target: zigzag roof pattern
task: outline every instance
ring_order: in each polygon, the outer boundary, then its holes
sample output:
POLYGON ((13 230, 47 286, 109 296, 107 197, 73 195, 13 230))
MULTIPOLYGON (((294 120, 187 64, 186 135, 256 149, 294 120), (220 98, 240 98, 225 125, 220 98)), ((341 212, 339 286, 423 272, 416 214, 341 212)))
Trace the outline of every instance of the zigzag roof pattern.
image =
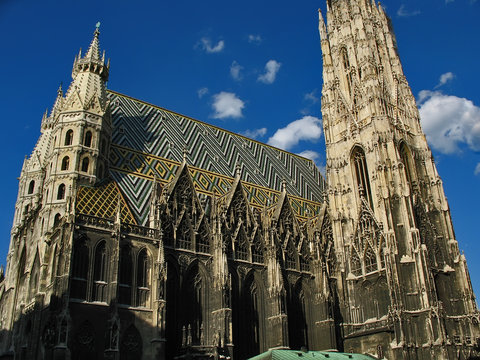
POLYGON ((108 95, 111 104, 113 131, 110 155, 110 171, 126 198, 130 208, 139 224, 146 225, 148 217, 152 180, 156 177, 164 183, 172 180, 178 167, 185 156, 198 193, 210 196, 215 192, 219 195, 225 194, 232 186, 237 165, 241 170, 241 180, 248 193, 250 204, 257 207, 273 205, 278 199, 282 182, 287 181, 289 194, 297 215, 303 217, 314 216, 321 201, 325 182, 313 161, 211 125, 109 90, 108 95))

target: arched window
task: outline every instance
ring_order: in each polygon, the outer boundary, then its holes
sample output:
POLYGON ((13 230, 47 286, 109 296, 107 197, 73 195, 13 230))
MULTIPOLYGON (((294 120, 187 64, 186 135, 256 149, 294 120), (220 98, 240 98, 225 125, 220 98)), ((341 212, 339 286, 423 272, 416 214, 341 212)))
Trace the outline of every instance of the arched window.
POLYGON ((61 216, 60 213, 57 213, 54 218, 54 227, 55 227, 59 225, 61 220, 61 216))
POLYGON ((89 250, 84 240, 77 240, 74 245, 73 254, 73 263, 71 285, 72 285, 70 297, 85 300, 87 292, 87 283, 89 264, 89 250))
POLYGON ((132 257, 131 250, 129 246, 123 246, 120 251, 120 265, 119 288, 119 303, 129 305, 131 305, 132 298, 131 294, 132 278, 132 272, 133 268, 132 263, 132 257))
POLYGON ((413 179, 414 181, 413 172, 412 162, 411 159, 412 159, 411 154, 406 144, 402 142, 400 146, 400 156, 405 170, 406 180, 409 186, 411 186, 413 179))
POLYGON ((107 258, 106 245, 104 240, 98 244, 95 251, 94 266, 93 286, 92 291, 92 297, 93 301, 97 301, 106 302, 107 271, 107 258))
POLYGON ((32 194, 34 191, 35 186, 35 182, 36 181, 32 180, 31 181, 29 184, 28 190, 28 194, 32 194))
POLYGON ((57 195, 57 200, 60 200, 65 198, 65 183, 64 185, 63 183, 58 186, 57 195))
POLYGON ((87 131, 85 134, 84 139, 84 146, 89 147, 91 147, 92 141, 92 133, 91 131, 87 131))
POLYGON ((307 239, 304 239, 303 243, 302 244, 300 258, 299 257, 300 263, 300 270, 303 271, 309 272, 310 270, 310 257, 311 259, 310 252, 308 246, 307 239))
POLYGON ((252 261, 258 263, 264 263, 263 250, 262 240, 258 233, 255 235, 254 242, 252 248, 252 261))
POLYGON ((360 197, 365 197, 367 203, 373 210, 373 203, 369 178, 369 175, 365 155, 364 151, 359 147, 355 147, 352 153, 352 161, 354 169, 353 169, 355 176, 356 183, 360 197))
POLYGON ((61 170, 68 170, 69 168, 69 158, 70 157, 66 156, 62 159, 61 170))
POLYGON ((139 332, 136 327, 132 323, 125 331, 122 337, 120 344, 120 349, 119 353, 120 357, 120 360, 127 360, 142 359, 143 341, 139 332))
POLYGON ((105 139, 102 139, 101 142, 101 154, 105 155, 106 148, 106 144, 105 139))
POLYGON ((83 158, 81 167, 81 171, 84 172, 88 172, 89 164, 89 159, 90 158, 86 157, 84 158, 83 158))
POLYGON ((204 339, 204 322, 205 293, 206 287, 205 280, 203 277, 197 264, 195 264, 189 271, 186 278, 182 295, 183 299, 183 307, 185 310, 182 314, 182 318, 181 322, 183 334, 191 334, 188 337, 185 345, 200 345, 204 339))
POLYGON ((377 262, 376 255, 371 246, 367 246, 364 257, 365 267, 365 272, 368 273, 372 272, 377 270, 377 262))
POLYGON ((138 255, 137 266, 137 306, 145 307, 148 305, 149 295, 150 290, 149 287, 149 260, 148 255, 146 249, 142 249, 138 255))
POLYGON ((296 269, 296 259, 297 253, 295 247, 295 246, 292 240, 288 240, 287 247, 285 253, 285 265, 287 269, 296 269))
POLYGON ((72 145, 73 139, 73 129, 72 131, 71 129, 67 131, 65 138, 65 143, 63 144, 67 145, 65 146, 72 145))
POLYGON ((249 247, 249 243, 247 239, 244 231, 243 228, 239 231, 236 241, 235 246, 235 255, 236 259, 243 260, 247 261, 249 258, 249 253, 248 249, 249 247))

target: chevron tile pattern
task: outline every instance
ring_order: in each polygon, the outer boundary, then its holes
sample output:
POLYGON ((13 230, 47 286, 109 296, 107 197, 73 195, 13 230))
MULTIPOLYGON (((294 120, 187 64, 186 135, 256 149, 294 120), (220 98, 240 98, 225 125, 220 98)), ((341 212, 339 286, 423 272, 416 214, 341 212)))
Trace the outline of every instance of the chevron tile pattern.
POLYGON ((313 216, 319 209, 325 181, 312 161, 304 158, 207 124, 129 97, 110 91, 108 95, 112 105, 112 120, 114 128, 110 153, 110 167, 112 175, 125 195, 134 216, 141 225, 145 225, 148 218, 151 182, 155 176, 163 182, 170 182, 185 155, 197 192, 208 195, 225 194, 231 187, 236 166, 241 167, 241 178, 251 205, 257 207, 268 206, 277 202, 282 181, 286 179, 288 192, 292 196, 291 201, 297 215, 303 218, 313 216))

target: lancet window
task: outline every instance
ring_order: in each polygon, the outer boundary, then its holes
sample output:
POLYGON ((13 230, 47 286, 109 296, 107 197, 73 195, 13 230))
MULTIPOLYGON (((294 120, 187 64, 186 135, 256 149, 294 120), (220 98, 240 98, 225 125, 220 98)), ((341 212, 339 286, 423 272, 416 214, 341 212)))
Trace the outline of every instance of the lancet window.
POLYGON ((62 171, 70 169, 69 168, 69 164, 70 160, 68 156, 66 156, 62 159, 61 168, 62 171))
POLYGON ((137 306, 143 307, 147 307, 149 303, 150 289, 150 281, 149 277, 150 272, 149 265, 149 257, 146 249, 142 249, 138 255, 137 264, 137 306))
POLYGON ((94 263, 94 272, 92 293, 92 297, 93 301, 106 302, 107 271, 107 257, 106 244, 104 240, 97 245, 95 252, 94 263))
POLYGON ((71 130, 68 130, 65 136, 65 140, 64 144, 67 145, 65 146, 72 145, 73 139, 73 130, 69 129, 71 130))
POLYGON ((368 204, 373 210, 373 203, 369 178, 369 175, 365 155, 364 151, 359 147, 355 147, 352 153, 352 161, 354 169, 353 170, 358 191, 361 198, 364 197, 368 204))
POLYGON ((285 250, 285 265, 287 269, 295 269, 297 268, 296 263, 297 253, 296 248, 292 240, 293 239, 289 239, 285 250))
POLYGON ((65 198, 65 183, 64 185, 63 183, 58 186, 57 195, 57 200, 60 200, 65 198))
POLYGON ((87 285, 89 262, 89 250, 84 240, 77 240, 74 245, 73 254, 72 284, 71 295, 72 298, 80 299, 85 300, 87 293, 87 285))
POLYGON ((92 142, 92 133, 91 131, 87 131, 85 134, 84 139, 84 146, 89 147, 91 146, 92 142))
POLYGON ((249 260, 249 243, 244 231, 242 227, 237 236, 237 238, 235 244, 235 255, 236 259, 247 261, 249 260))
POLYGON ((123 246, 120 251, 120 261, 119 292, 119 303, 129 305, 131 305, 132 295, 131 291, 132 283, 132 273, 133 267, 131 250, 129 246, 123 246))
POLYGON ((308 246, 308 240, 305 238, 303 241, 301 249, 301 253, 299 258, 300 266, 300 270, 302 271, 306 271, 306 272, 310 271, 310 263, 311 259, 310 250, 308 246))
POLYGON ((81 166, 81 171, 84 172, 88 172, 89 166, 89 159, 90 158, 86 157, 84 158, 83 158, 81 166))
POLYGON ((29 184, 28 193, 28 194, 32 194, 34 191, 35 185, 35 181, 33 180, 31 180, 29 184))
POLYGON ((264 249, 262 244, 262 240, 261 236, 257 233, 256 235, 255 233, 254 241, 252 247, 252 261, 256 263, 263 263, 264 261, 264 249))
POLYGON ((356 234, 350 252, 350 271, 353 275, 358 276, 380 270, 385 267, 383 246, 384 248, 384 238, 378 226, 375 222, 371 214, 365 209, 361 214, 357 225, 356 234))
POLYGON ((183 345, 201 345, 204 341, 204 319, 203 312, 205 304, 205 285, 203 276, 200 273, 197 265, 192 267, 188 275, 183 294, 184 308, 186 310, 184 313, 182 329, 182 340, 185 344, 183 345))

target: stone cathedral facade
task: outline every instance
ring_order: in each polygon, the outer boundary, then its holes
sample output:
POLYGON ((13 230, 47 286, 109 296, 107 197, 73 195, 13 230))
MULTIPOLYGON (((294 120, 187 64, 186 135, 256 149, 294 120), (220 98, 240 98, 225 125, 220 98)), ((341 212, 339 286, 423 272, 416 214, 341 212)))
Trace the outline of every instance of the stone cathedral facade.
POLYGON ((465 359, 477 357, 480 343, 479 317, 465 259, 459 251, 444 190, 423 132, 414 98, 403 73, 391 25, 381 6, 372 0, 327 0, 327 25, 320 14, 319 26, 323 59, 322 113, 327 155, 327 172, 325 181, 312 161, 105 88, 110 68, 100 50, 98 28, 87 52, 76 56, 68 91, 59 90, 53 109, 42 117, 40 138, 22 167, 5 277, 0 284, 0 359, 229 359, 242 360, 272 348, 334 349, 368 354, 387 359, 465 359))

